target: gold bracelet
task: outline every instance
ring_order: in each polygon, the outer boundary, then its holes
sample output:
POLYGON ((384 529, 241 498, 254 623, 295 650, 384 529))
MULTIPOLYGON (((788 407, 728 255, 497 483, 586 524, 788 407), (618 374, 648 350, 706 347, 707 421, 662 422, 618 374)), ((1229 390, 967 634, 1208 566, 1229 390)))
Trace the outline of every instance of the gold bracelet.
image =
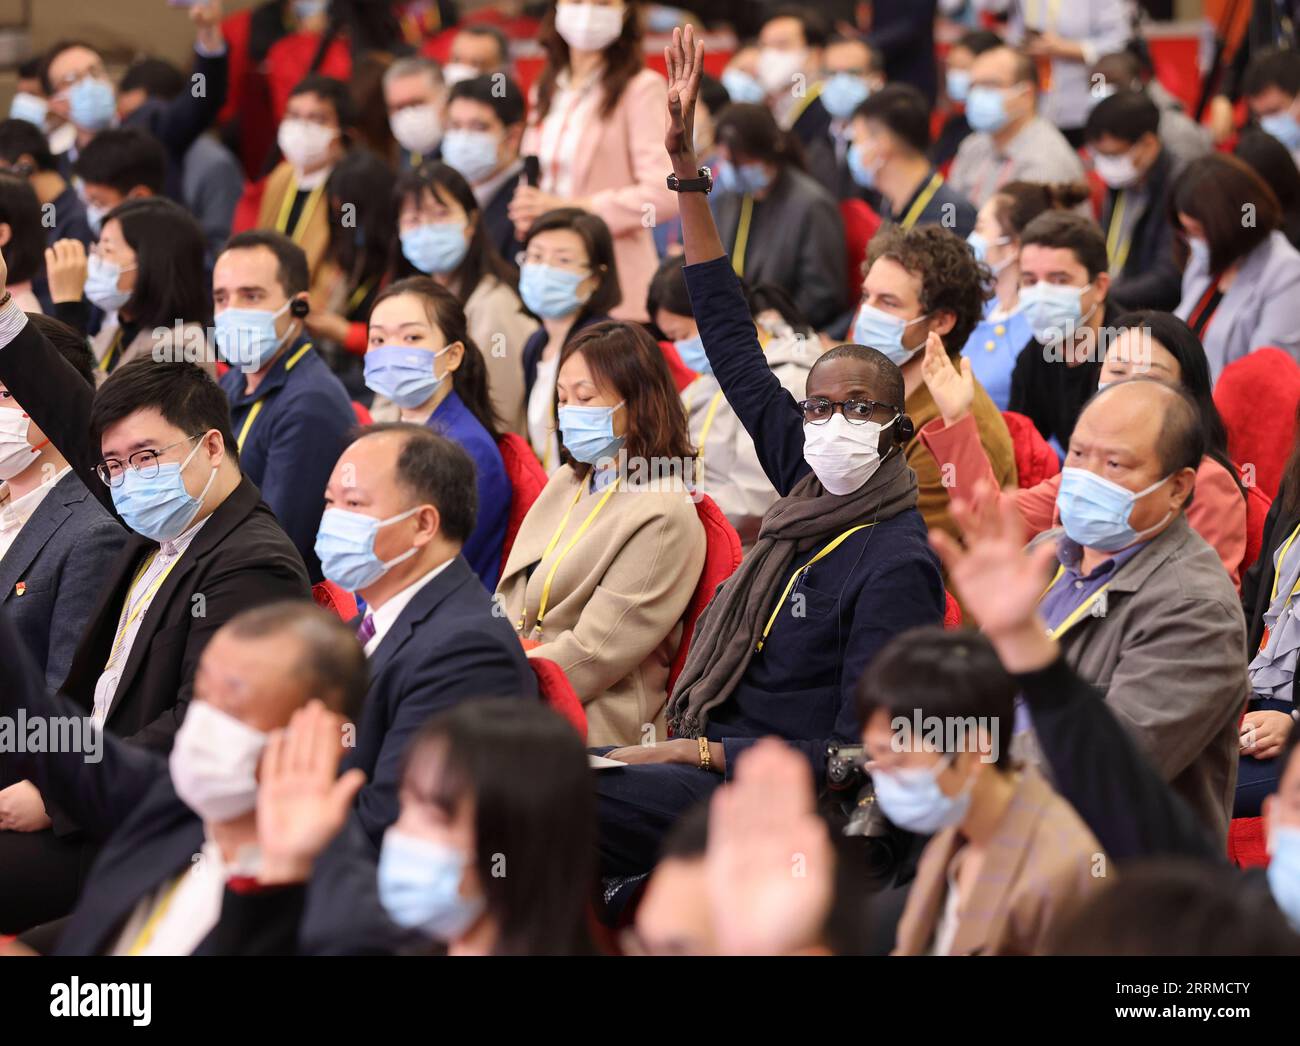
POLYGON ((700 758, 699 768, 706 771, 711 771, 711 757, 709 743, 706 737, 702 736, 697 738, 700 758))

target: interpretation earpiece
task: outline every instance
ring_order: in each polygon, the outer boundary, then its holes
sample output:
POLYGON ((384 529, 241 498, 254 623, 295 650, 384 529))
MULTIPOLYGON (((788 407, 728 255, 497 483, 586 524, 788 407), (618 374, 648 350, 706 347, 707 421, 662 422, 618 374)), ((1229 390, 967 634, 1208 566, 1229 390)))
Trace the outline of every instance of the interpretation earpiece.
POLYGON ((290 305, 290 313, 294 318, 303 319, 310 313, 310 303, 305 299, 297 298, 292 301, 290 305))
POLYGON ((911 441, 915 433, 914 425, 909 416, 905 414, 901 414, 894 426, 897 442, 900 446, 911 441))

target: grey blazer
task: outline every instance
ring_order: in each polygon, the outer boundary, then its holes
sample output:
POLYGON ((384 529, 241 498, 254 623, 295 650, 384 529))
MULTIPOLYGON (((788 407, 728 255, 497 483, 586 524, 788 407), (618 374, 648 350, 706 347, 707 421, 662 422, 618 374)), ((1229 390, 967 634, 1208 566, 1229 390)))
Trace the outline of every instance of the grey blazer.
POLYGON ((34 661, 44 670, 47 684, 53 691, 62 685, 90 614, 100 595, 101 586, 110 573, 110 566, 125 541, 126 532, 92 495, 73 471, 68 473, 49 491, 0 561, 0 605, 17 627, 34 661))
MULTIPOLYGON (((1213 382, 1217 380, 1225 366, 1259 348, 1272 346, 1283 349, 1300 363, 1300 254, 1280 231, 1275 231, 1243 260, 1232 286, 1225 293, 1202 338, 1213 382)), ((1182 298, 1174 314, 1187 321, 1209 285, 1207 265, 1190 260, 1182 278, 1182 298)))
MULTIPOLYGON (((1249 691, 1244 652, 1245 626, 1239 598, 1216 552, 1180 517, 1116 571, 1096 616, 1087 615, 1060 638, 1065 659, 1083 679, 1103 691, 1108 706, 1129 730, 1164 777, 1198 814, 1205 825, 1225 843, 1234 799, 1239 745, 1237 723, 1249 691)), ((1058 528, 1041 534, 1032 544, 1060 539, 1064 531, 1058 528)))

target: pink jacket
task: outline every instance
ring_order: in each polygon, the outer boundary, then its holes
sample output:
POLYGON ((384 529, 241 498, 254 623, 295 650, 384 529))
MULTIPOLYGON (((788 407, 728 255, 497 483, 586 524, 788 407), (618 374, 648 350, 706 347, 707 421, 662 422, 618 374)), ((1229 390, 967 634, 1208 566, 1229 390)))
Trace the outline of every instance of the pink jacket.
MULTIPOLYGON (((667 124, 667 91, 665 78, 647 68, 631 78, 610 117, 591 121, 584 129, 574 168, 574 196, 588 201, 588 209, 603 218, 614 238, 615 253, 623 299, 620 306, 610 311, 615 318, 642 321, 646 319, 645 303, 649 284, 659 261, 651 232, 657 223, 677 216, 677 195, 666 188, 666 178, 671 169, 663 145, 667 124)), ((531 121, 522 141, 522 154, 538 154, 541 137, 541 123, 531 121)), ((536 85, 530 92, 530 110, 536 114, 536 85)), ((547 157, 541 156, 541 169, 547 170, 547 157)))
MULTIPOLYGON (((1247 526, 1245 501, 1232 476, 1222 465, 1207 456, 1203 458, 1197 471, 1194 497, 1186 513, 1189 524, 1217 552, 1235 587, 1240 591, 1242 561, 1245 555, 1247 526)), ((919 438, 941 466, 952 463, 950 498, 969 498, 981 478, 996 487, 996 481, 970 414, 949 429, 940 417, 920 429, 919 438)), ((1032 536, 1060 525, 1056 502, 1062 476, 1058 474, 1031 488, 1004 490, 1004 496, 1014 497, 1020 514, 1032 536)))

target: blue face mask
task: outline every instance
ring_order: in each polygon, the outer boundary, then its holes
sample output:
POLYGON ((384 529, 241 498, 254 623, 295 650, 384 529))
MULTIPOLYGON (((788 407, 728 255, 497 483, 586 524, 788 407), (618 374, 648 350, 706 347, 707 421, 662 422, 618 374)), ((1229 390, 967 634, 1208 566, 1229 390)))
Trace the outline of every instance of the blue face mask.
POLYGON ((613 415, 624 404, 621 402, 611 407, 599 406, 561 406, 558 410, 558 421, 561 442, 567 451, 578 461, 593 465, 613 451, 620 440, 613 433, 613 415))
POLYGON ((1267 870, 1267 880, 1274 900, 1287 918, 1293 929, 1300 933, 1300 828, 1278 825, 1271 828, 1269 842, 1270 861, 1267 870))
POLYGON ((1300 123, 1288 109, 1259 118, 1260 128, 1281 142, 1287 149, 1292 151, 1300 149, 1300 123))
POLYGON ((416 554, 415 546, 389 562, 380 561, 373 548, 379 529, 409 517, 419 511, 420 505, 407 511, 383 520, 359 513, 337 508, 326 509, 322 516, 314 546, 325 577, 351 593, 359 591, 375 583, 395 566, 416 554))
POLYGON ((728 161, 719 160, 715 174, 715 187, 718 191, 751 194, 766 190, 770 183, 770 178, 762 164, 756 161, 738 166, 728 161))
POLYGON ((364 362, 364 381, 369 389, 395 402, 399 408, 410 410, 420 406, 432 397, 447 375, 436 375, 436 359, 450 350, 450 346, 437 351, 418 347, 395 345, 386 345, 368 350, 364 362))
POLYGON ((876 170, 866 166, 862 158, 862 150, 856 146, 850 146, 847 152, 847 163, 851 176, 856 184, 864 188, 874 188, 876 180, 876 170))
POLYGON ((724 71, 720 79, 722 84, 726 89, 731 102, 754 104, 763 104, 766 98, 766 93, 762 86, 756 78, 738 68, 732 68, 724 71))
POLYGON ((869 97, 871 92, 870 86, 860 76, 847 72, 838 72, 826 78, 819 96, 823 105, 832 117, 843 120, 849 118, 861 103, 869 97))
POLYGON ((324 14, 328 7, 328 0, 294 0, 293 7, 295 16, 298 21, 305 21, 317 15, 324 14))
POLYGON ((969 70, 949 69, 946 74, 946 92, 950 100, 957 102, 966 102, 971 84, 971 75, 969 70))
POLYGON ((856 343, 878 350, 899 366, 903 364, 922 348, 923 344, 911 349, 904 347, 902 341, 906 328, 927 318, 923 316, 907 321, 864 303, 860 309, 854 324, 853 337, 856 343))
POLYGON ((1080 545, 1101 551, 1113 552, 1129 547, 1163 525, 1168 515, 1153 527, 1141 532, 1134 530, 1128 521, 1135 502, 1167 482, 1168 476, 1135 493, 1086 469, 1066 466, 1063 471, 1056 504, 1066 534, 1080 545))
POLYGON ((160 542, 174 540, 187 528, 199 511, 218 469, 214 467, 199 497, 188 494, 182 473, 203 445, 200 441, 181 463, 167 463, 159 465, 157 475, 148 478, 130 467, 125 468, 119 486, 109 488, 115 509, 129 528, 144 537, 160 542))
POLYGON ((700 374, 708 374, 712 372, 703 344, 701 336, 697 333, 690 338, 674 341, 673 343, 683 363, 692 370, 700 374))
POLYGON ((1046 343, 1059 339, 1072 337, 1077 328, 1091 316, 1097 305, 1089 310, 1086 316, 1082 313, 1082 295, 1086 288, 1050 284, 1041 281, 1020 291, 1018 304, 1038 341, 1046 343))
POLYGON ((224 361, 232 367, 238 367, 247 372, 258 372, 268 364, 285 340, 276 331, 276 321, 291 305, 287 301, 280 309, 273 311, 229 308, 214 317, 214 334, 218 351, 224 361))
POLYGON ((904 830, 924 835, 931 835, 940 830, 961 823, 970 807, 970 792, 975 778, 971 777, 957 795, 945 795, 936 779, 952 761, 947 756, 932 768, 907 767, 890 770, 878 769, 871 774, 875 795, 882 811, 891 822, 904 830))
POLYGON ((23 120, 32 124, 43 130, 48 113, 48 104, 44 98, 27 92, 19 92, 14 95, 9 113, 9 118, 23 120))
POLYGON ((461 852, 451 847, 403 833, 391 826, 384 834, 378 865, 378 890, 380 902, 391 920, 401 927, 420 930, 433 939, 444 942, 456 940, 470 928, 484 911, 484 898, 466 898, 460 894, 460 885, 468 862, 461 852))
POLYGON ((536 315, 545 318, 561 318, 578 312, 589 295, 579 296, 578 287, 587 278, 586 274, 537 263, 526 263, 521 267, 519 288, 521 297, 526 307, 536 315))
POLYGON ((418 269, 427 274, 446 274, 452 272, 461 264, 468 250, 467 230, 463 224, 451 222, 425 224, 400 233, 400 240, 403 253, 407 260, 418 269))
POLYGON ((101 131, 110 126, 116 113, 116 103, 113 87, 109 81, 85 76, 70 89, 68 96, 71 121, 80 129, 94 133, 101 131))
POLYGON ((967 121, 975 132, 994 133, 1003 128, 1008 121, 1003 92, 998 88, 976 85, 969 88, 966 104, 967 121))
POLYGON ((87 261, 87 276, 84 288, 85 297, 97 307, 108 312, 115 312, 128 302, 133 294, 132 290, 121 291, 117 288, 122 273, 134 270, 136 266, 125 268, 104 259, 98 254, 91 254, 87 261))
POLYGON ((452 129, 445 132, 441 145, 442 160, 458 171, 472 184, 488 179, 498 164, 499 141, 496 135, 488 131, 479 131, 452 129))

